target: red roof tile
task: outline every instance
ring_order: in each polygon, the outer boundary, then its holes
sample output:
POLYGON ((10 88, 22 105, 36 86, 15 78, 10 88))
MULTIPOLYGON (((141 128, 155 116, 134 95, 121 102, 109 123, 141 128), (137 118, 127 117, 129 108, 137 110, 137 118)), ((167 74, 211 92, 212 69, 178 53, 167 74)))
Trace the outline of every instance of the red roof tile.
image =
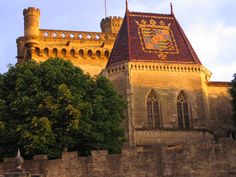
POLYGON ((148 62, 148 61, 160 63, 186 63, 201 64, 201 63, 187 38, 183 31, 183 30, 173 14, 155 14, 149 13, 129 12, 127 11, 120 30, 115 43, 110 57, 107 66, 109 66, 119 62, 130 61, 143 61, 148 62))

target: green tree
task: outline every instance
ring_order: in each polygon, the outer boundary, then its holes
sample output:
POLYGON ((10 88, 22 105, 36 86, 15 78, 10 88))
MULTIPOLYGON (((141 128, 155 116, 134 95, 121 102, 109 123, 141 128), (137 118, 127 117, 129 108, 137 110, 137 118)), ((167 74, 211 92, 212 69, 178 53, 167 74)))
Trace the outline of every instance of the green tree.
POLYGON ((26 156, 31 157, 32 155, 45 153, 51 158, 58 158, 65 147, 69 150, 76 150, 83 155, 89 155, 90 151, 94 149, 107 149, 111 153, 116 153, 120 152, 124 140, 124 130, 119 127, 123 117, 124 101, 117 94, 114 90, 109 80, 103 77, 92 78, 88 75, 84 74, 80 68, 74 66, 68 61, 61 59, 48 59, 46 62, 38 63, 31 61, 27 62, 10 67, 7 73, 0 75, 0 152, 2 157, 12 155, 16 152, 16 148, 20 148, 26 156))
POLYGON ((236 125, 236 74, 234 74, 234 78, 231 83, 232 84, 230 90, 229 89, 232 98, 232 102, 230 103, 232 103, 233 113, 233 120, 235 127, 236 125))

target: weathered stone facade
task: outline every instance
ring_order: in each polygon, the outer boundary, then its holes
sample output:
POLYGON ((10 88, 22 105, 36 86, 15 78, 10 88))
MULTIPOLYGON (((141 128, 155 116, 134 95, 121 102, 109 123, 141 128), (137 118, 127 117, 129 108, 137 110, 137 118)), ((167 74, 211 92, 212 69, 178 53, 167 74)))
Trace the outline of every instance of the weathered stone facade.
MULTIPOLYGON (((211 73, 201 63, 173 13, 169 14, 154 14, 130 12, 126 8, 126 14, 122 24, 122 18, 115 17, 103 19, 101 23, 102 32, 91 32, 39 29, 39 10, 34 8, 24 9, 25 27, 25 35, 17 39, 18 55, 18 63, 30 59, 34 59, 39 62, 45 60, 49 57, 60 57, 68 59, 92 75, 102 74, 111 80, 115 88, 127 102, 127 107, 125 112, 126 118, 121 125, 126 129, 129 149, 124 149, 121 155, 108 155, 106 151, 93 151, 91 157, 78 157, 76 153, 63 152, 62 159, 52 160, 47 160, 46 156, 36 156, 33 161, 26 161, 24 168, 36 174, 40 173, 50 177, 106 177, 110 176, 115 177, 194 177, 236 177, 236 168, 235 129, 232 125, 231 118, 232 113, 229 92, 230 83, 224 82, 210 82, 211 73), (225 141, 221 138, 230 137, 225 141)), ((6 159, 0 165, 0 174, 8 171, 11 167, 11 160, 6 159)))
POLYGON ((103 73, 106 77, 110 79, 116 89, 127 101, 126 120, 124 124, 127 130, 127 134, 129 146, 147 146, 160 144, 165 145, 170 145, 194 142, 208 141, 212 142, 218 138, 229 136, 229 132, 236 132, 231 120, 232 114, 229 92, 230 83, 224 82, 213 82, 209 81, 212 73, 203 66, 175 17, 174 13, 168 14, 154 14, 134 12, 130 12, 126 9, 126 14, 118 36, 107 65, 103 73))
MULTIPOLYGON (((174 131, 175 136, 172 138, 177 138, 177 134, 179 128, 177 104, 177 99, 181 91, 185 94, 189 119, 188 128, 182 127, 191 135, 192 130, 195 137, 197 132, 204 129, 212 133, 211 137, 225 137, 234 130, 232 126, 231 117, 231 113, 230 97, 228 93, 229 83, 223 82, 210 82, 211 72, 206 69, 201 63, 191 46, 184 33, 174 16, 173 12, 169 15, 134 13, 127 11, 123 25, 121 25, 123 19, 119 17, 112 17, 106 18, 101 21, 101 26, 102 32, 90 32, 40 29, 40 11, 36 8, 31 7, 23 11, 24 19, 24 36, 17 39, 18 57, 18 62, 22 62, 29 59, 33 59, 39 62, 44 61, 50 57, 61 57, 70 60, 75 65, 80 67, 87 73, 94 75, 100 74, 103 69, 103 74, 111 80, 115 88, 124 98, 128 103, 126 114, 127 119, 123 122, 123 126, 127 131, 130 146, 145 145, 146 141, 148 146, 152 140, 156 139, 153 143, 167 143, 167 139, 163 140, 163 133, 174 131), (162 29, 166 33, 169 29, 169 34, 173 41, 167 45, 174 45, 171 50, 156 50, 153 46, 149 46, 153 50, 145 49, 140 32, 135 37, 135 28, 144 28, 162 29), (152 92, 158 100, 159 124, 158 131, 148 129, 147 108, 147 97, 152 92), (134 22, 137 23, 137 27, 127 20, 131 18, 135 18, 134 22), (119 32, 117 43, 113 50, 113 46, 118 32, 119 32), (165 26, 165 23, 169 23, 169 27, 165 26), (111 53, 112 54, 109 60, 108 59, 111 53), (111 62, 118 60, 120 62, 111 62), (138 48, 139 45, 143 47, 138 48)), ((170 144, 183 142, 185 138, 180 134, 179 140, 168 140, 170 144)), ((202 140, 202 133, 198 133, 199 137, 197 139, 202 140)))
POLYGON ((24 16, 24 36, 17 38, 17 53, 18 63, 29 59, 33 59, 37 61, 37 62, 44 61, 51 57, 59 57, 67 59, 71 61, 75 65, 81 67, 87 74, 87 72, 93 75, 97 75, 104 69, 111 51, 122 21, 122 17, 107 17, 101 21, 101 26, 102 32, 75 31, 61 30, 40 29, 40 10, 36 8, 31 7, 24 10, 23 14, 24 16))
MULTIPOLYGON (((203 144, 193 145, 180 145, 173 147, 160 148, 156 147, 152 150, 137 148, 123 150, 122 154, 107 155, 107 151, 94 151, 91 153, 91 157, 78 157, 77 152, 64 152, 61 159, 53 160, 47 160, 46 156, 39 155, 34 157, 34 160, 29 161, 25 161, 24 169, 34 174, 43 174, 44 177, 175 177, 236 177, 236 154, 235 143, 225 142, 221 144, 203 144)), ((0 174, 6 172, 14 166, 12 161, 15 159, 5 159, 3 163, 0 163, 0 174)))
POLYGON ((214 138, 221 137, 227 137, 227 131, 233 130, 233 125, 231 119, 232 112, 228 90, 230 86, 229 83, 221 82, 210 82, 205 78, 211 74, 204 67, 194 65, 165 65, 152 63, 130 62, 127 64, 123 64, 114 66, 107 68, 106 76, 112 81, 114 86, 124 98, 128 101, 127 116, 128 118, 124 124, 128 131, 127 133, 130 139, 130 145, 137 145, 170 144, 176 144, 186 142, 189 138, 196 142, 201 142, 203 138, 201 138, 204 133, 200 130, 209 130, 209 139, 213 140, 214 138), (147 96, 153 89, 156 93, 160 104, 159 107, 161 113, 160 117, 161 121, 161 128, 154 130, 147 129, 147 107, 146 102, 147 96), (186 135, 181 135, 178 126, 178 121, 177 108, 176 104, 178 95, 182 90, 184 90, 188 99, 190 116, 190 128, 182 130, 186 135), (174 135, 171 136, 171 131, 174 135), (164 135, 166 132, 167 136, 164 135))

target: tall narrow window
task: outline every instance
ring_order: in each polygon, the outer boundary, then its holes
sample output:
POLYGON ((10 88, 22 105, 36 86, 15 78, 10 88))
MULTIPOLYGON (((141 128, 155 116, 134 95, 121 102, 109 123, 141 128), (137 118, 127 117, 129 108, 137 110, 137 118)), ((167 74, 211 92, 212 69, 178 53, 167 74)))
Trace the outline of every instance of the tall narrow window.
POLYGON ((181 129, 188 129, 190 128, 189 117, 188 104, 186 96, 184 92, 182 91, 181 91, 177 98, 177 106, 178 122, 178 127, 181 129))
POLYGON ((148 95, 146 103, 147 105, 147 124, 149 129, 153 129, 160 128, 160 119, 159 104, 156 94, 154 90, 151 90, 151 91, 148 95))

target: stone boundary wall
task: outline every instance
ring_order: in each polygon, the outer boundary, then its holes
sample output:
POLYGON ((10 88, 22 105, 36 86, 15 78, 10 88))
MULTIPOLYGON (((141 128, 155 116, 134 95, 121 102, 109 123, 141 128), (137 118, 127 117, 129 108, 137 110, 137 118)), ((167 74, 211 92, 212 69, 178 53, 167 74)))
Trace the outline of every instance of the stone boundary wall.
MULTIPOLYGON (((174 147, 153 147, 152 150, 147 148, 134 148, 124 149, 121 154, 109 155, 106 150, 94 151, 93 150, 90 157, 78 157, 77 152, 64 152, 61 159, 53 160, 47 160, 47 156, 41 155, 34 156, 34 160, 29 161, 25 161, 24 166, 25 170, 35 174, 42 174, 46 177, 236 177, 236 142, 228 141, 217 144, 185 145, 178 145, 174 147)), ((13 159, 4 159, 4 162, 0 163, 0 175, 7 172, 14 167, 13 159)))

